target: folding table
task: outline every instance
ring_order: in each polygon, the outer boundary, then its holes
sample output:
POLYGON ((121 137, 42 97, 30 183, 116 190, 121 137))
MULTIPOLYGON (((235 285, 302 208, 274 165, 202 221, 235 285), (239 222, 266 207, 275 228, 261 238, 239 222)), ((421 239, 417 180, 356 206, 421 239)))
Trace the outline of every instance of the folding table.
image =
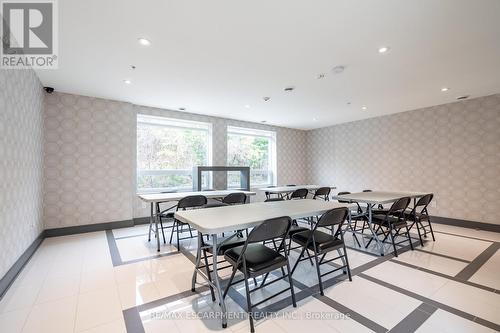
POLYGON ((158 229, 159 221, 159 212, 157 203, 169 202, 174 201, 178 201, 185 197, 195 195, 202 195, 209 199, 215 199, 222 198, 228 195, 228 194, 237 192, 244 193, 248 196, 252 196, 256 195, 256 192, 236 190, 217 190, 215 191, 203 191, 185 192, 163 193, 138 194, 138 197, 143 201, 150 204, 150 224, 154 221, 155 227, 155 232, 157 244, 157 249, 158 253, 160 250, 159 227, 158 229), (155 206, 156 208, 156 214, 155 211, 155 206))
POLYGON ((385 253, 384 249, 383 244, 377 236, 373 228, 372 221, 372 207, 375 205, 392 203, 403 197, 408 197, 412 198, 415 206, 417 199, 426 195, 430 193, 426 192, 399 192, 377 191, 373 191, 371 192, 364 192, 354 193, 342 195, 333 196, 333 199, 337 200, 341 200, 360 203, 366 203, 367 207, 368 225, 373 237, 375 238, 378 247, 380 251, 380 255, 383 256, 385 253))
POLYGON ((259 188, 259 191, 269 192, 269 193, 281 195, 284 194, 288 194, 298 189, 306 189, 310 191, 313 191, 318 189, 322 187, 328 187, 332 189, 336 189, 336 187, 334 186, 330 186, 308 185, 295 185, 293 186, 283 186, 275 187, 259 188))
POLYGON ((351 205, 319 200, 303 199, 301 200, 292 200, 272 202, 261 202, 242 205, 229 206, 176 212, 174 217, 182 222, 187 223, 198 231, 198 246, 195 269, 193 274, 192 285, 193 292, 195 288, 196 278, 198 274, 210 285, 214 288, 219 300, 222 312, 222 326, 227 327, 227 316, 226 309, 217 269, 217 251, 219 244, 217 240, 218 234, 254 227, 267 219, 284 216, 288 216, 294 219, 305 218, 313 216, 319 216, 332 209, 340 207, 348 207, 351 205), (199 268, 201 257, 201 252, 202 236, 211 235, 213 245, 213 276, 211 280, 207 277, 205 272, 199 268))

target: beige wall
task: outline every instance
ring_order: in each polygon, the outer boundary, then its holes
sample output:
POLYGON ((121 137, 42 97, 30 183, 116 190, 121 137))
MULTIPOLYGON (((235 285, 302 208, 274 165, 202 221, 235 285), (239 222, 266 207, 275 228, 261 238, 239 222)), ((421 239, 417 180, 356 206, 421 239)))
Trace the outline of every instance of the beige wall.
POLYGON ((365 189, 431 191, 435 193, 437 206, 431 209, 432 213, 441 216, 500 224, 494 213, 500 199, 500 95, 492 96, 375 118, 309 131, 303 131, 161 109, 139 106, 127 103, 60 93, 47 95, 45 106, 45 126, 44 219, 46 228, 50 228, 124 220, 148 215, 149 211, 135 196, 136 140, 136 113, 209 122, 213 124, 213 164, 226 164, 226 127, 230 125, 277 131, 278 184, 301 183, 336 184, 340 190, 355 191, 365 189))
POLYGON ((136 197, 135 183, 136 167, 136 117, 137 113, 208 122, 213 124, 213 164, 226 165, 226 129, 228 125, 271 130, 277 132, 277 152, 278 184, 284 184, 292 182, 305 183, 307 175, 305 152, 306 148, 306 133, 303 131, 167 110, 151 108, 120 102, 62 93, 55 93, 47 96, 45 104, 45 186, 44 219, 46 228, 53 228, 125 220, 149 215, 149 210, 136 197))
POLYGON ((348 123, 311 131, 307 133, 309 170, 308 181, 315 183, 335 183, 338 187, 338 191, 358 191, 364 189, 426 191, 434 192, 436 207, 431 208, 432 215, 497 224, 500 224, 497 212, 500 201, 500 94, 459 102, 348 123))
POLYGON ((0 69, 0 220, 0 279, 12 265, 40 234, 43 230, 42 211, 42 176, 43 154, 42 136, 43 124, 42 117, 43 97, 44 93, 41 85, 33 70, 10 70, 0 69))

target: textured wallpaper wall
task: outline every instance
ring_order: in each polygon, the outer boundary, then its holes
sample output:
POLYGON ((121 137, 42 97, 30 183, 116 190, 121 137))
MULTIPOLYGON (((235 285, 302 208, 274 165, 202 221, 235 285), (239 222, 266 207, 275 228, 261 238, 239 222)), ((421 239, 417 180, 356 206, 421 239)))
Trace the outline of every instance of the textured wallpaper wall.
POLYGON ((44 222, 46 228, 52 228, 132 219, 133 196, 132 181, 134 177, 135 155, 135 116, 132 104, 68 94, 54 93, 46 96, 44 121, 45 125, 44 138, 45 144, 44 177, 44 222))
POLYGON ((226 165, 226 129, 228 125, 277 131, 278 183, 304 183, 307 177, 306 160, 306 133, 302 131, 167 110, 139 106, 127 103, 62 93, 55 93, 47 96, 45 104, 45 186, 44 219, 46 228, 53 228, 125 220, 149 215, 149 207, 144 208, 140 200, 136 198, 135 180, 136 168, 136 113, 208 122, 213 124, 213 164, 226 165))
POLYGON ((365 189, 392 190, 427 191, 435 193, 436 207, 430 209, 434 215, 496 224, 500 224, 500 220, 496 213, 500 199, 500 94, 443 105, 338 125, 307 132, 309 171, 308 178, 309 182, 331 182, 337 185, 338 190, 357 191, 365 189))
POLYGON ((0 72, 0 227, 0 277, 2 277, 12 265, 40 234, 43 230, 42 211, 42 170, 43 160, 42 129, 43 125, 42 116, 43 97, 44 93, 41 84, 32 70, 1 70, 0 72))

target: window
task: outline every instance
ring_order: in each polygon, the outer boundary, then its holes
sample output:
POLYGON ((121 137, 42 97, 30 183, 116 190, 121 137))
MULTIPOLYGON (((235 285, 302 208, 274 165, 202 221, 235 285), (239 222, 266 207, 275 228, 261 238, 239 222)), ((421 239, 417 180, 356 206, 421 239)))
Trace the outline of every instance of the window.
MULTIPOLYGON (((200 165, 211 165, 212 160, 211 153, 212 131, 211 124, 199 122, 189 121, 142 115, 137 115, 137 189, 142 192, 164 190, 188 190, 192 189, 193 166, 200 165)), ((208 173, 202 180, 204 188, 209 188, 211 184, 211 177, 208 173)))
MULTIPOLYGON (((266 186, 276 184, 276 132, 258 130, 228 126, 227 133, 227 164, 230 166, 250 166, 250 183, 252 187, 257 186, 266 186)), ((228 188, 234 188, 240 186, 239 177, 239 173, 228 173, 228 188)))

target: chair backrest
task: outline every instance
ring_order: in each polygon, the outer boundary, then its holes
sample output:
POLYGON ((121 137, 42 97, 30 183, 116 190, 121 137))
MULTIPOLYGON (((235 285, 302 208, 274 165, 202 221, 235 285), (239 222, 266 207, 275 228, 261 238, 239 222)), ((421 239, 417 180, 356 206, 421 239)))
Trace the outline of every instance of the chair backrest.
POLYGON ((223 203, 232 205, 235 204, 242 204, 246 203, 247 197, 248 196, 244 193, 240 192, 234 192, 236 193, 231 193, 224 197, 222 201, 223 203))
POLYGON ((261 242, 278 238, 285 238, 290 228, 292 221, 290 217, 286 216, 276 218, 268 219, 264 221, 259 225, 253 228, 249 234, 247 238, 247 243, 252 243, 261 242))
POLYGON ((290 194, 290 199, 304 199, 307 197, 308 191, 307 189, 301 188, 302 189, 298 189, 292 192, 291 196, 290 194))
MULTIPOLYGON (((351 192, 343 191, 345 192, 338 192, 337 194, 338 196, 343 195, 351 194, 351 192)), ((350 203, 350 201, 348 200, 344 200, 338 199, 337 201, 340 203, 350 203)))
POLYGON ((178 201, 177 208, 178 210, 183 209, 184 210, 188 208, 195 208, 205 206, 207 203, 207 199, 205 196, 201 195, 194 195, 190 196, 187 196, 178 201))
POLYGON ((403 197, 394 202, 390 208, 387 212, 387 216, 391 215, 395 215, 400 217, 404 217, 404 212, 407 208, 411 200, 411 198, 407 197, 403 197))
POLYGON ((339 207, 328 211, 321 216, 318 222, 315 227, 316 228, 321 227, 325 227, 339 225, 343 224, 346 219, 347 219, 348 215, 348 208, 344 207, 339 207))
POLYGON ((280 197, 275 197, 277 198, 268 198, 263 202, 271 202, 280 201, 284 201, 284 198, 280 197))
POLYGON ((427 208, 429 204, 432 200, 433 198, 433 194, 429 194, 425 195, 418 200, 414 208, 414 211, 418 209, 420 212, 422 214, 427 212, 427 208))
POLYGON ((331 189, 330 187, 321 187, 316 190, 314 194, 313 199, 315 199, 318 197, 323 197, 324 200, 329 200, 329 196, 331 189))

